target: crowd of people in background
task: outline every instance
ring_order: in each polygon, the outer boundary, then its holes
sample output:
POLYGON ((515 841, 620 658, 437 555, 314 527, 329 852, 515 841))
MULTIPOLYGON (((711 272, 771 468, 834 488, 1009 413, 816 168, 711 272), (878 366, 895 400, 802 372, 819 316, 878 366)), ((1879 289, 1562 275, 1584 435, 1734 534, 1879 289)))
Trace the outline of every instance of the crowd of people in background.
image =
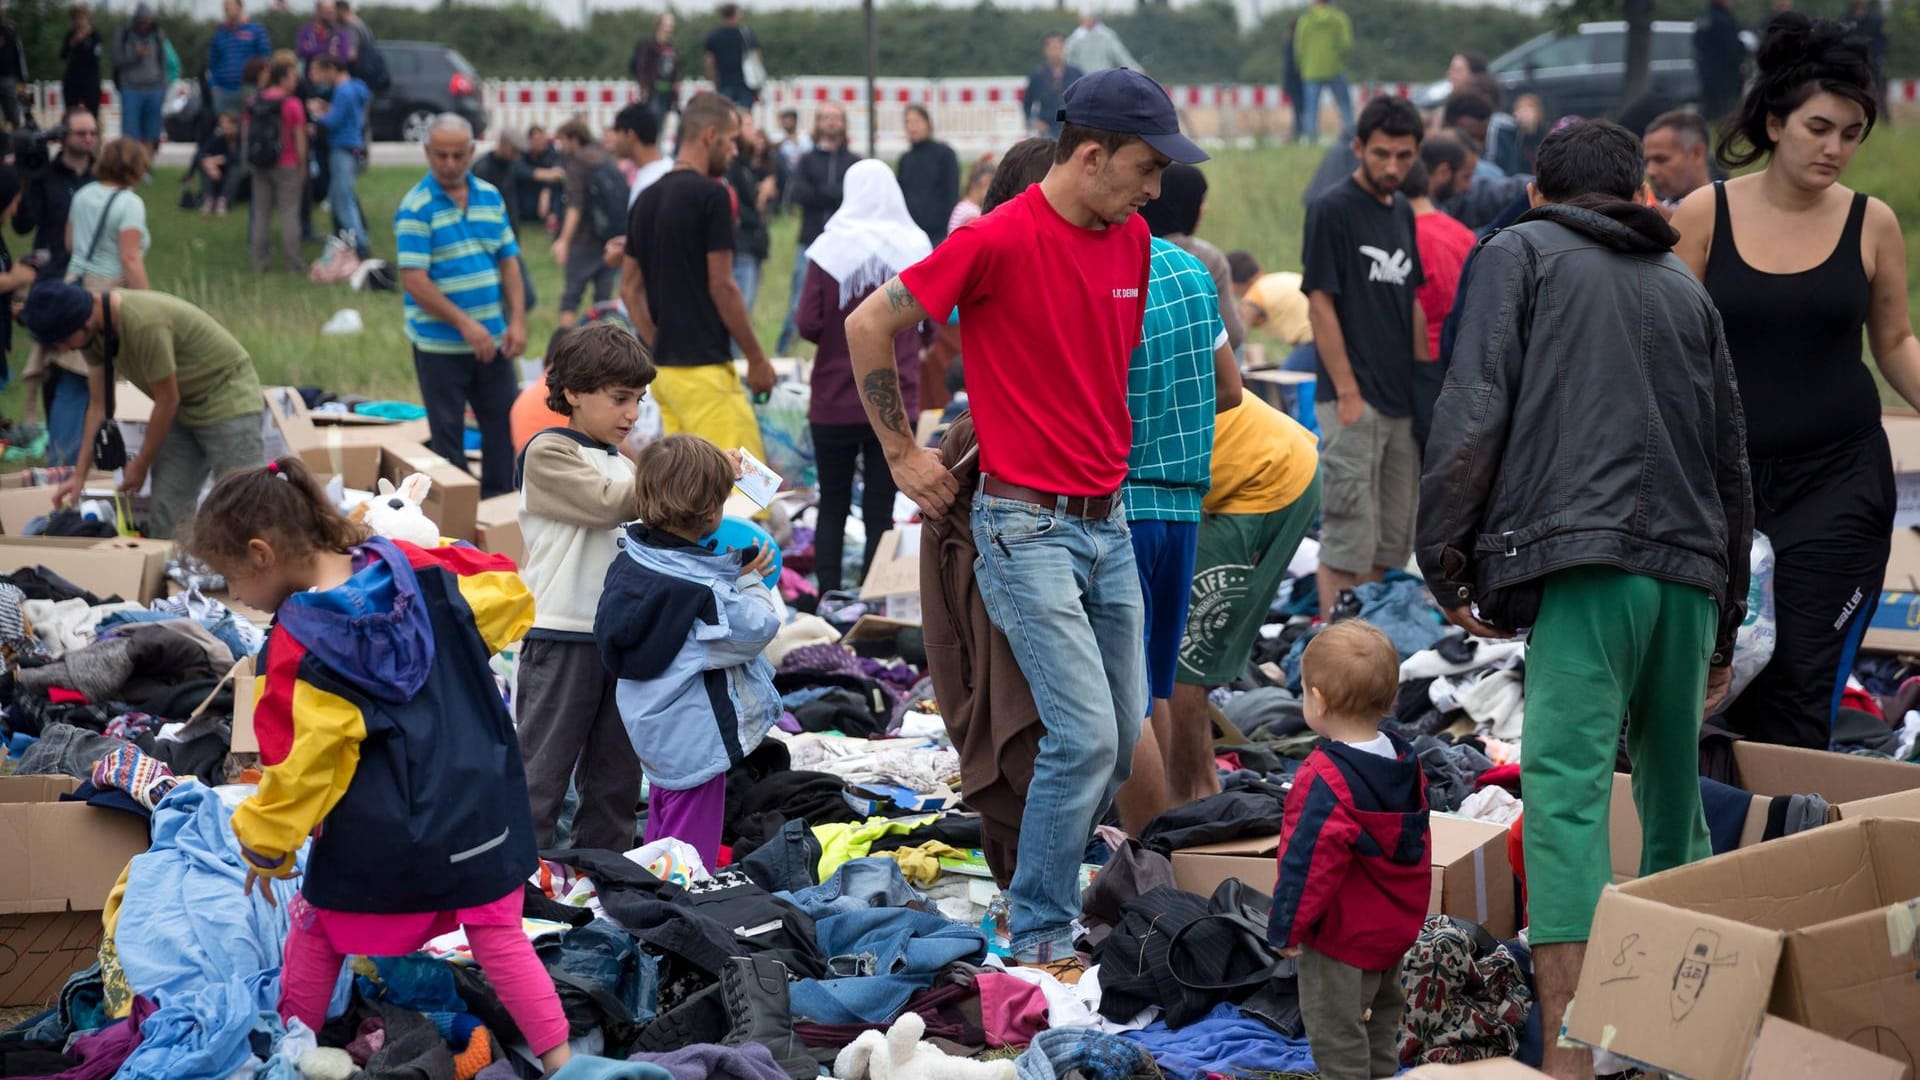
MULTIPOLYGON (((626 742, 623 708, 662 730, 712 712, 615 683, 697 681, 696 665, 739 668, 743 696, 758 694, 757 670, 638 601, 697 583, 738 619, 749 659, 770 635, 758 551, 743 568, 701 549, 745 453, 766 456, 757 414, 796 338, 814 343, 807 422, 818 476, 817 585, 830 593, 872 564, 904 494, 943 553, 926 621, 965 633, 973 656, 999 656, 988 736, 1041 732, 1028 753, 961 762, 1021 794, 981 808, 987 859, 1008 896, 1012 959, 1074 982, 1081 849, 1110 807, 1130 832, 1168 808, 1218 792, 1206 694, 1244 673, 1278 583, 1317 518, 1319 634, 1301 659, 1304 720, 1325 737, 1293 789, 1319 816, 1290 815, 1268 940, 1299 963, 1301 1007, 1324 1076, 1382 1074, 1404 953, 1428 888, 1423 790, 1410 746, 1378 725, 1399 683, 1392 646, 1353 618, 1362 590, 1415 563, 1448 621, 1485 640, 1531 629, 1523 751, 1532 954, 1550 1025, 1571 999, 1606 864, 1605 815, 1623 716, 1649 872, 1707 853, 1692 760, 1701 721, 1725 694, 1756 528, 1775 548, 1776 657, 1720 719, 1746 739, 1821 749, 1886 568, 1898 492, 1862 335, 1893 392, 1920 408, 1920 345, 1910 325, 1903 230, 1886 203, 1840 185, 1853 154, 1882 116, 1884 32, 1869 4, 1844 22, 1778 13, 1752 56, 1724 0, 1696 26, 1701 107, 1659 112, 1634 126, 1548 113, 1537 96, 1509 97, 1481 55, 1451 57, 1448 98, 1430 115, 1390 95, 1356 103, 1348 79, 1354 27, 1332 0, 1315 0, 1290 29, 1300 137, 1325 143, 1298 253, 1223 251, 1206 237, 1207 154, 1183 133, 1174 104, 1096 14, 1045 38, 1022 105, 1028 139, 965 165, 919 104, 897 113, 909 149, 893 164, 858 154, 839 103, 782 112, 770 133, 752 112, 767 77, 758 40, 733 3, 703 46, 708 89, 687 96, 670 14, 633 51, 638 98, 600 132, 583 119, 501 135, 483 156, 467 119, 442 114, 425 134, 425 171, 392 219, 404 324, 435 454, 465 469, 468 412, 479 426, 481 495, 523 491, 531 587, 542 595, 523 662, 520 705, 566 718, 521 725, 533 833, 546 839, 571 780, 580 799, 575 838, 625 850, 641 774, 655 790, 647 837, 677 835, 714 857, 727 749, 626 742), (564 282, 542 384, 518 386, 535 297, 522 233, 543 238, 564 282), (799 218, 786 316, 770 351, 751 319, 780 213, 799 218), (1290 414, 1246 389, 1241 369, 1257 332, 1313 387, 1290 414), (1392 820, 1384 845, 1335 875, 1319 855, 1361 813, 1392 820), (601 591, 626 601, 611 671, 589 643, 601 591), (967 403, 940 450, 924 445, 916 423, 957 384, 967 403), (630 459, 618 454, 644 396, 659 408, 663 438, 630 459), (1343 777, 1372 777, 1389 796, 1362 810, 1343 777), (857 500, 865 550, 845 558, 857 500), (1320 130, 1325 96, 1342 132, 1320 130)), ((150 287, 148 177, 175 53, 145 4, 110 42, 125 134, 100 145, 99 38, 78 6, 65 42, 69 104, 48 162, 30 176, 0 165, 0 220, 36 238, 30 263, 0 251, 0 284, 36 343, 23 377, 69 499, 95 466, 152 489, 149 535, 170 537, 217 475, 263 465, 260 382, 246 350, 205 311, 150 287), (116 373, 154 400, 145 442, 130 456, 109 437, 116 373)), ((288 51, 230 0, 205 58, 216 120, 190 166, 198 212, 222 216, 247 190, 252 269, 307 272, 301 245, 317 201, 353 250, 371 246, 356 188, 381 61, 373 33, 342 0, 322 0, 288 51)), ((27 75, 12 28, 0 33, 0 101, 27 75)), ((1553 1075, 1583 1076, 1579 1053, 1548 1043, 1553 1075)))

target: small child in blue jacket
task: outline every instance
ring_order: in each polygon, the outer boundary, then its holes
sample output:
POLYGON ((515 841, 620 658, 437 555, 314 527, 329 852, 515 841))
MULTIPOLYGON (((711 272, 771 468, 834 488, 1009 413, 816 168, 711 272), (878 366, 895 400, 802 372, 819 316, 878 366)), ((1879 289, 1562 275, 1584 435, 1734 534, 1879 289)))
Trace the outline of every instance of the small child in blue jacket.
POLYGON ((703 438, 685 434, 668 436, 642 450, 636 460, 638 521, 627 526, 620 540, 621 554, 609 568, 593 629, 603 661, 618 680, 615 700, 651 788, 645 834, 647 843, 672 836, 693 846, 710 869, 716 865, 724 816, 725 772, 758 746, 782 712, 771 666, 761 654, 781 627, 776 604, 762 576, 776 552, 760 545, 745 552, 714 552, 700 543, 721 524, 724 503, 739 474, 739 464, 703 438))

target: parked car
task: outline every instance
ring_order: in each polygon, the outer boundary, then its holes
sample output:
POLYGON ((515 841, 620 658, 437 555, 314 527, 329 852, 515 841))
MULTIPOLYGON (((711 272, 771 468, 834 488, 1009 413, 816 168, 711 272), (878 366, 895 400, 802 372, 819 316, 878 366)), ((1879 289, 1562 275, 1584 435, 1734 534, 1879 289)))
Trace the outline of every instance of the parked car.
MULTIPOLYGON (((1602 117, 1615 115, 1622 107, 1627 27, 1623 21, 1581 23, 1573 33, 1551 32, 1539 36, 1489 62, 1489 71, 1505 88, 1508 106, 1521 94, 1532 93, 1541 97, 1548 117, 1572 115, 1602 117)), ((1661 21, 1654 23, 1649 96, 1678 105, 1697 102, 1701 91, 1693 60, 1693 22, 1661 21)), ((1452 90, 1448 82, 1441 80, 1414 93, 1413 100, 1422 109, 1440 108, 1452 90)))
POLYGON ((383 40, 377 44, 391 76, 391 86, 372 100, 369 123, 374 141, 424 142, 433 119, 441 113, 456 113, 469 121, 477 138, 484 135, 489 120, 481 95, 481 81, 474 67, 457 50, 439 43, 383 40))

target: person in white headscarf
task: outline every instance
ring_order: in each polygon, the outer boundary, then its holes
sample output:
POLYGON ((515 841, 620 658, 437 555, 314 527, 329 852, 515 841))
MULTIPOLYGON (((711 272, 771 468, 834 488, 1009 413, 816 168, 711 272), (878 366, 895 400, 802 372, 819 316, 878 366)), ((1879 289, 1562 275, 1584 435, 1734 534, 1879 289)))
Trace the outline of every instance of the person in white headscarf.
MULTIPOLYGON (((812 370, 809 418, 815 450, 821 498, 816 535, 816 574, 822 593, 842 587, 845 524, 852 507, 853 481, 857 464, 866 478, 861 508, 867 541, 858 582, 874 559, 881 538, 890 527, 896 487, 878 439, 864 412, 861 388, 855 385, 845 332, 845 319, 867 296, 932 250, 927 234, 913 222, 893 171, 880 160, 863 160, 852 165, 845 173, 842 204, 807 251, 808 265, 795 321, 800 335, 818 346, 812 370)), ((920 354, 931 333, 924 323, 895 337, 899 387, 908 426, 918 421, 920 354)))

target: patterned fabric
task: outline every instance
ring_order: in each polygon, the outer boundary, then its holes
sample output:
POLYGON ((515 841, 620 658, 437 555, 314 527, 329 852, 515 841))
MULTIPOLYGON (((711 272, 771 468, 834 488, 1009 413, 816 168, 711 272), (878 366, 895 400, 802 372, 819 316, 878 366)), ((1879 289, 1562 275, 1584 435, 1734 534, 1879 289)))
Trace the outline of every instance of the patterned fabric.
POLYGON ((12 584, 0 581, 0 639, 8 639, 24 636, 26 632, 23 609, 26 598, 24 592, 12 584))
POLYGON ((1400 1062, 1405 1068, 1423 1064, 1458 1064, 1487 1059, 1514 1056, 1535 996, 1516 959, 1503 944, 1476 959, 1474 935, 1448 916, 1429 916, 1417 941, 1405 958, 1401 976, 1408 1002, 1399 1037, 1400 1062))
POLYGON ((1053 1080, 1060 1077, 1074 1076, 1090 1080, 1148 1080, 1162 1076, 1149 1052, 1138 1044, 1124 1037, 1088 1028, 1060 1027, 1040 1032, 1015 1064, 1017 1080, 1053 1080))
POLYGON ((1128 379, 1128 407, 1133 423, 1133 443, 1122 493, 1129 520, 1200 522, 1201 504, 1209 486, 1215 419, 1214 350, 1227 339, 1219 314, 1216 288, 1203 262, 1167 241, 1156 238, 1152 244, 1148 300, 1141 343, 1132 354, 1128 379))
POLYGON ((166 765, 133 746, 128 745, 116 748, 98 760, 93 766, 90 779, 96 788, 118 788, 131 796, 150 812, 179 782, 166 765))
MULTIPOLYGON (((432 282, 458 307, 498 338, 507 328, 498 262, 518 256, 519 250, 502 196, 496 187, 469 175, 467 208, 463 214, 430 174, 406 194, 395 215, 398 269, 426 269, 432 282)), ((422 351, 459 354, 472 351, 455 327, 427 314, 409 294, 405 296, 406 332, 411 343, 422 351)))

